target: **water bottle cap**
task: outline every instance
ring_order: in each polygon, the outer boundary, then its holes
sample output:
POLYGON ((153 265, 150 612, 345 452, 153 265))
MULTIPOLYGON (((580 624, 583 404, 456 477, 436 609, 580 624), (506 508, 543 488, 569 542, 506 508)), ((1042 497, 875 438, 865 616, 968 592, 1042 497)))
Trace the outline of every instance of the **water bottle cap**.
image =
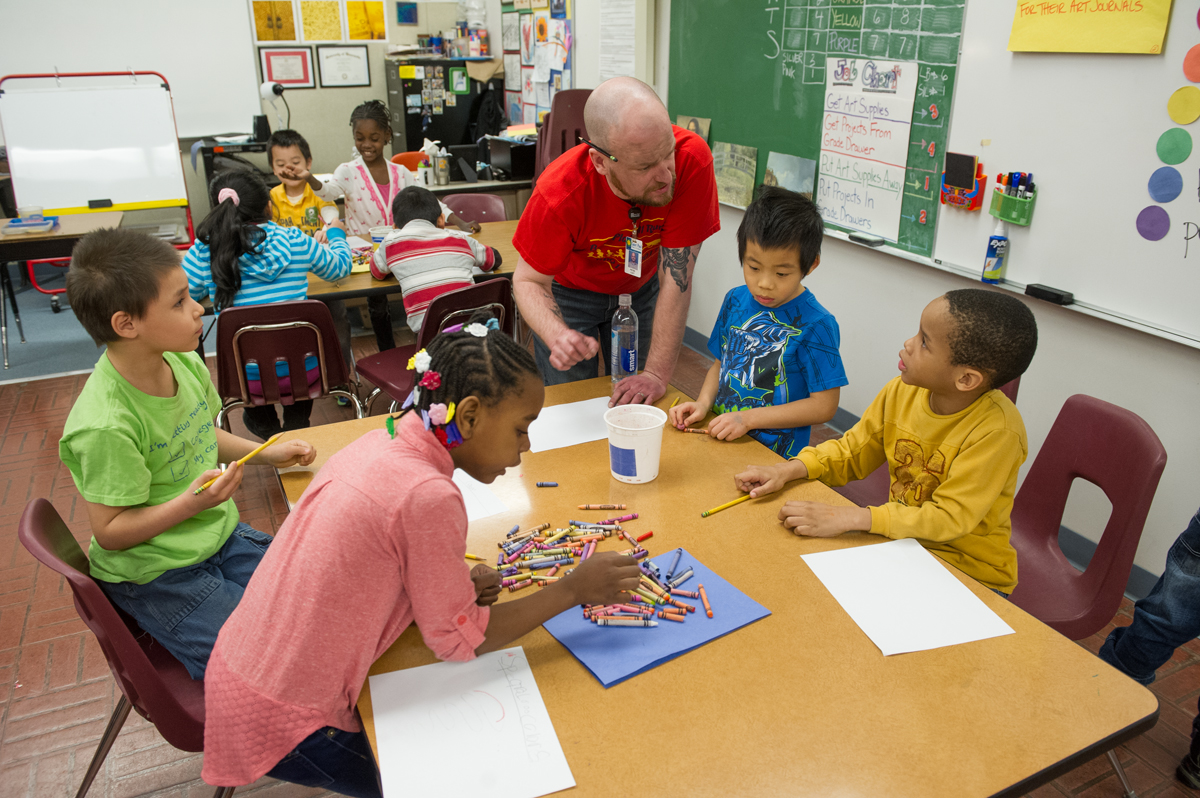
POLYGON ((631 307, 631 294, 621 294, 619 297, 619 306, 624 307, 631 307))

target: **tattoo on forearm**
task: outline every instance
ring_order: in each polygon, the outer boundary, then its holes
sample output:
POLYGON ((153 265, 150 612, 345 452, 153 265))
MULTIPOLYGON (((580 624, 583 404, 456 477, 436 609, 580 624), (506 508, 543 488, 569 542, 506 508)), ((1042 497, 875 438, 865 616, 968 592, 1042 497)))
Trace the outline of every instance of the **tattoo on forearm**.
POLYGON ((671 275, 682 294, 686 293, 689 286, 689 277, 688 268, 691 257, 691 247, 686 248, 663 248, 660 252, 660 268, 671 275))
POLYGON ((548 301, 549 307, 552 313, 561 321, 565 321, 561 309, 558 305, 551 291, 547 289, 543 289, 543 295, 548 301))

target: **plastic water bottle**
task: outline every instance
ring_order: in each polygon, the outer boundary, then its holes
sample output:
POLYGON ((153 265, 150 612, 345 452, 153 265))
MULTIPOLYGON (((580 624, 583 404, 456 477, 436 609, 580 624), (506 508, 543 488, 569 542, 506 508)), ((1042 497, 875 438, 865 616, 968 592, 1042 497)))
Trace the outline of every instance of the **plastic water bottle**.
POLYGON ((626 377, 636 375, 638 371, 638 318, 631 306, 631 294, 621 294, 619 298, 619 307, 613 317, 611 325, 612 331, 611 358, 611 378, 614 383, 626 377))

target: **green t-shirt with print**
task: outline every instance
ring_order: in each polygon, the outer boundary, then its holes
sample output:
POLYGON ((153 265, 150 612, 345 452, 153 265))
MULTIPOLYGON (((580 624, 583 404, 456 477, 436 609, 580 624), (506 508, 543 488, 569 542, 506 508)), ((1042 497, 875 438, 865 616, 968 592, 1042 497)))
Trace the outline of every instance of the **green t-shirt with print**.
MULTIPOLYGON (((154 397, 137 390, 117 372, 104 353, 71 410, 59 446, 60 457, 71 472, 78 490, 87 501, 114 507, 156 506, 179 496, 203 472, 218 466, 214 418, 221 404, 205 363, 194 353, 165 353, 164 358, 172 369, 178 388, 174 397, 154 397)), ((89 549, 91 575, 101 581, 145 584, 168 570, 201 563, 221 549, 239 520, 233 499, 203 511, 144 542, 123 550, 105 550, 92 538, 89 549)))

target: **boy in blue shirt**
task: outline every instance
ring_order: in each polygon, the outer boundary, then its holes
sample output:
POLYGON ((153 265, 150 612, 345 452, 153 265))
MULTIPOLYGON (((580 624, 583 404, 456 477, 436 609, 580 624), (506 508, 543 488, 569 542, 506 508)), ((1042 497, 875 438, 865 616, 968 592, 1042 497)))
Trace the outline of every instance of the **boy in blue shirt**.
POLYGON ((821 217, 814 203, 803 195, 776 187, 764 187, 759 198, 748 207, 736 237, 746 285, 732 289, 726 296, 707 346, 715 357, 697 401, 682 403, 670 410, 670 422, 680 430, 703 419, 711 409, 719 414, 708 426, 710 436, 719 440, 734 440, 748 434, 786 459, 795 457, 809 442, 811 425, 831 420, 837 410, 841 387, 848 383, 838 350, 841 336, 835 319, 801 283, 819 264, 823 230, 821 217))

